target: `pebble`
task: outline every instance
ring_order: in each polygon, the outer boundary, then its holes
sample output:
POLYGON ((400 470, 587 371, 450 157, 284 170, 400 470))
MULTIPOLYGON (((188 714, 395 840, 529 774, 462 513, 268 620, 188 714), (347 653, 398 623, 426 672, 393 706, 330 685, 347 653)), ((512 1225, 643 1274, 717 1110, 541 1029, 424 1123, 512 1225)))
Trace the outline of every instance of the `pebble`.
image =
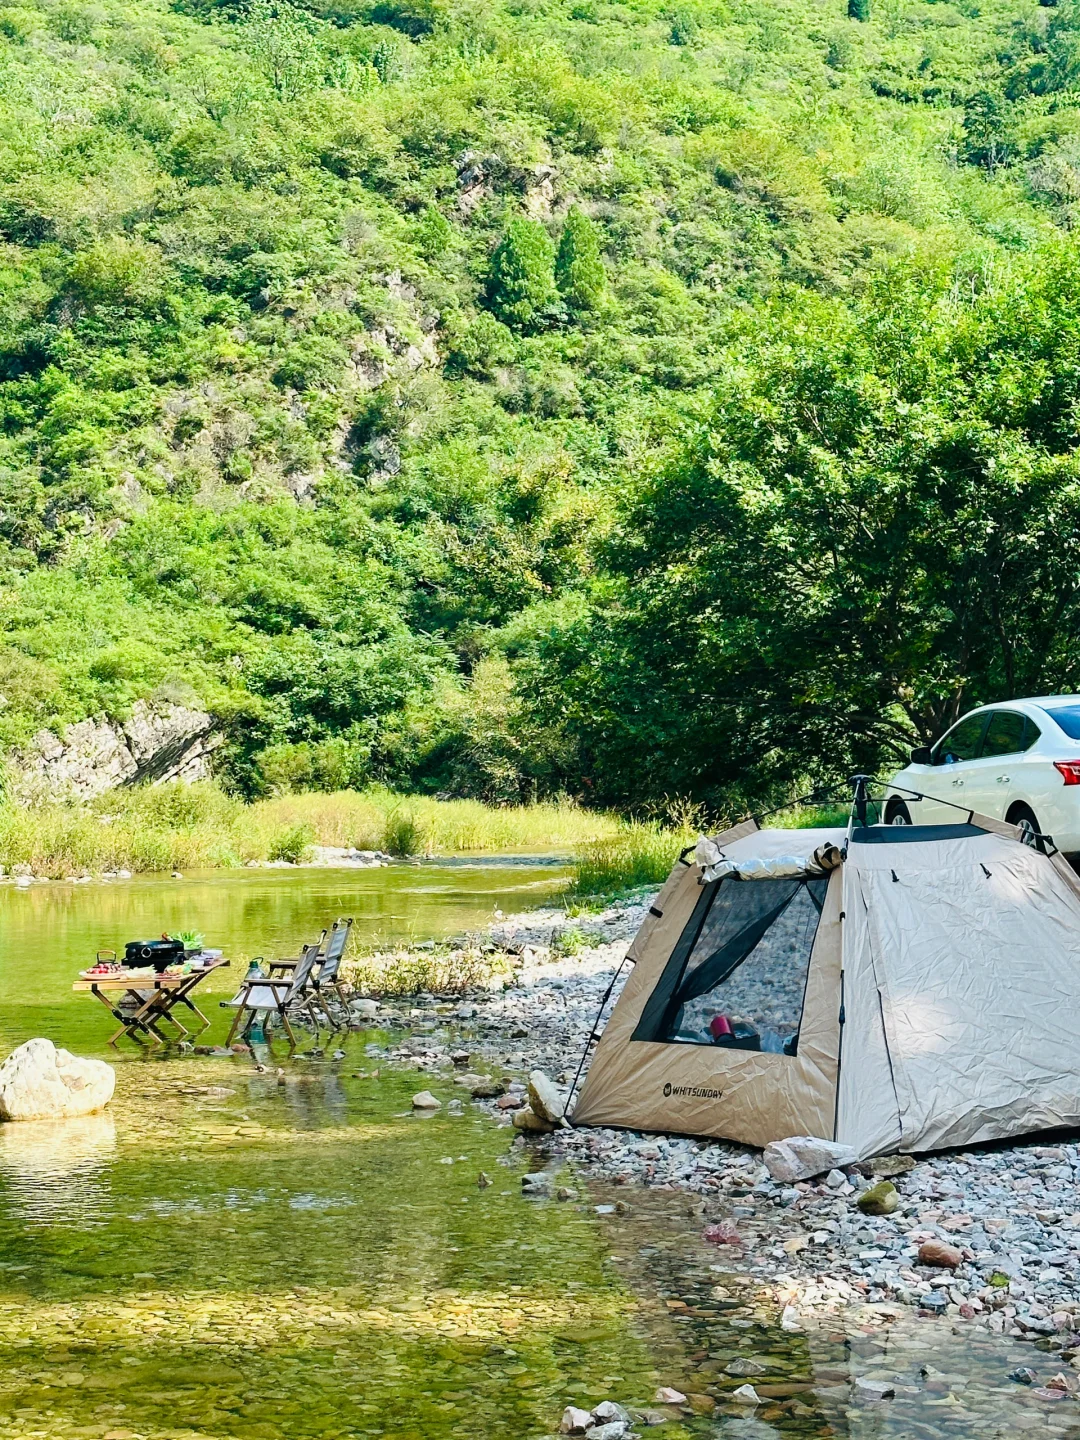
POLYGON ((435 1110, 441 1108, 441 1103, 430 1091, 424 1090, 413 1095, 412 1100, 412 1108, 420 1110, 435 1110))
MULTIPOLYGON (((965 1150, 925 1159, 887 1154, 857 1164, 834 1160, 826 1177, 787 1182, 771 1177, 759 1150, 728 1142, 599 1128, 559 1127, 548 1132, 517 1130, 514 1144, 553 1164, 569 1163, 584 1180, 682 1192, 700 1213, 703 1232, 714 1227, 724 1270, 749 1271, 788 1317, 785 1328, 805 1328, 814 1318, 865 1305, 901 1306, 996 1334, 1033 1338, 1080 1330, 1080 1145, 1070 1142, 965 1150), (871 1198, 887 1180, 898 1198, 884 1213, 872 1213, 871 1198)), ((425 1000, 411 1017, 384 1005, 379 1024, 424 1027, 395 1046, 369 1046, 367 1053, 447 1075, 509 1127, 512 1118, 493 1103, 506 1093, 520 1115, 527 1106, 526 1077, 538 1069, 567 1087, 573 1079, 604 995, 615 980, 600 1026, 609 1015, 629 968, 615 977, 651 896, 573 921, 589 942, 572 957, 552 952, 551 941, 568 923, 564 911, 548 910, 501 918, 482 939, 518 957, 510 981, 499 990, 479 990, 450 1006, 425 1000), (458 1074, 452 1058, 468 1046, 469 1064, 498 1074, 458 1074), (465 1045, 456 1025, 470 1025, 465 1045)), ((593 1207, 601 1214, 614 1214, 614 1204, 593 1207)))
POLYGON ((963 1252, 956 1248, 937 1240, 930 1239, 921 1242, 917 1254, 918 1264, 940 1268, 957 1269, 963 1262, 963 1252))
POLYGON ((583 1435, 591 1426, 593 1422, 592 1413, 574 1406, 567 1406, 563 1413, 560 1424, 560 1433, 568 1435, 583 1435))
POLYGON ((758 1406, 761 1402, 761 1398, 753 1386, 747 1383, 732 1391, 729 1398, 740 1404, 758 1406))

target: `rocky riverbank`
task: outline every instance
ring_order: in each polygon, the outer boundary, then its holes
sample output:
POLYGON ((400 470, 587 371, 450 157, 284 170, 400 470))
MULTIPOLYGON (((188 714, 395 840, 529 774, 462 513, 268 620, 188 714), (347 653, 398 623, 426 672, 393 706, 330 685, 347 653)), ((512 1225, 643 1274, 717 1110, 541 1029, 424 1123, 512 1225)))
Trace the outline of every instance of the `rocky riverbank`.
MULTIPOLYGON (((510 1143, 531 1152, 535 1171, 553 1174, 568 1161, 580 1174, 619 1188, 632 1209, 635 1187, 682 1192, 725 1269, 770 1285, 788 1328, 796 1329, 809 1317, 859 1306, 883 1315, 903 1307, 949 1316, 990 1333, 1034 1338, 1080 1362, 1080 1146, 1071 1141, 975 1149, 917 1161, 895 1159, 834 1170, 822 1179, 787 1185, 772 1180, 757 1151, 729 1143, 601 1129, 558 1128, 544 1133, 518 1132, 510 1143), (898 1191, 889 1214, 863 1213, 878 1208, 867 1193, 885 1174, 898 1191)), ((382 1021, 408 1029, 407 1038, 370 1051, 424 1073, 425 1088, 441 1076, 458 1096, 464 1090, 509 1129, 528 1103, 527 1075, 540 1068, 566 1091, 600 1008, 648 903, 646 897, 576 921, 556 910, 500 919, 483 939, 513 955, 516 967, 504 987, 442 1002, 435 996, 377 1010, 382 1021)), ((624 966, 611 991, 613 1004, 629 967, 624 966)))

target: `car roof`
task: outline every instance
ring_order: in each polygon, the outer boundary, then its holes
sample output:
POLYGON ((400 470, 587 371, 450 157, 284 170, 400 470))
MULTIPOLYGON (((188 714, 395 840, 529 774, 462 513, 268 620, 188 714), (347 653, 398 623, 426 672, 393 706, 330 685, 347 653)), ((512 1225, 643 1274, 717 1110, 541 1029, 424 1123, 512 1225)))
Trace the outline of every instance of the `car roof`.
POLYGON ((1013 699, 991 702, 974 708, 966 714, 974 714, 993 709, 1003 709, 1018 705, 1031 705, 1044 709, 1059 708, 1071 704, 1080 705, 1080 694, 1065 694, 1034 697, 1017 697, 1013 699))

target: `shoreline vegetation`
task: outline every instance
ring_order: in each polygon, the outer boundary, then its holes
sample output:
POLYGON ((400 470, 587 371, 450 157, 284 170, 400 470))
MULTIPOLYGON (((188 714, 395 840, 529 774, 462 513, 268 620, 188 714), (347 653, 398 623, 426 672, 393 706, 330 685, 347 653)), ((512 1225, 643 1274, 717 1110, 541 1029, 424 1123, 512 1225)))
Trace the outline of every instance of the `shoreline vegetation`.
MULTIPOLYGON (((571 914, 595 908, 598 903, 662 883, 680 851, 705 830, 718 828, 697 811, 681 813, 675 806, 669 819, 641 820, 583 808, 568 799, 497 807, 473 800, 401 794, 380 786, 359 791, 309 792, 247 802, 206 781, 189 785, 179 783, 115 791, 83 804, 55 804, 31 807, 0 803, 0 863, 4 874, 58 880, 121 872, 146 873, 236 867, 265 862, 308 863, 317 846, 386 852, 396 858, 508 853, 565 856, 572 870, 565 898, 571 914)), ((846 814, 797 808, 769 820, 773 824, 845 823, 846 814)))

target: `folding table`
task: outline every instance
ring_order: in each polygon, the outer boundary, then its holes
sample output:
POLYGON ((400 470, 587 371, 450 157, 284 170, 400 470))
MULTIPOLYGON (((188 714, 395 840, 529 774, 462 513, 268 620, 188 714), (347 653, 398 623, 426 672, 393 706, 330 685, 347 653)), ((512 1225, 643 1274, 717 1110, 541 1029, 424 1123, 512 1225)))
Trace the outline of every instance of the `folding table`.
POLYGON ((206 1029, 210 1022, 190 997, 195 988, 213 971, 228 967, 229 960, 217 959, 210 963, 182 974, 160 975, 149 969, 144 972, 128 970, 121 974, 81 978, 74 983, 73 991, 93 994, 121 1024, 107 1042, 114 1045, 124 1034, 141 1044, 140 1034, 145 1034, 152 1042, 168 1043, 170 1037, 161 1033, 157 1026, 166 1018, 179 1031, 181 1039, 197 1031, 189 1031, 173 1012, 182 1004, 200 1020, 198 1030, 206 1029), (123 1010, 118 995, 131 996, 132 1005, 123 1010))

